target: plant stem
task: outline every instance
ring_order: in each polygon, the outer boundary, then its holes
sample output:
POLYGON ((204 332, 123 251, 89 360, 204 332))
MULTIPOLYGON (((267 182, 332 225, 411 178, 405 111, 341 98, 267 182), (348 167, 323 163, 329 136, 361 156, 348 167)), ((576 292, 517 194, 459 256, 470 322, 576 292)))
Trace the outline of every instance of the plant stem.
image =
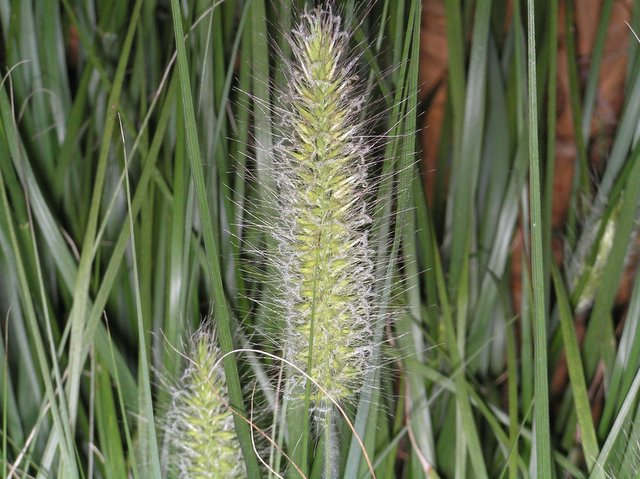
POLYGON ((324 474, 324 479, 332 479, 337 478, 339 469, 338 464, 338 440, 336 431, 334 431, 333 416, 333 406, 329 405, 324 413, 324 433, 325 441, 324 474))

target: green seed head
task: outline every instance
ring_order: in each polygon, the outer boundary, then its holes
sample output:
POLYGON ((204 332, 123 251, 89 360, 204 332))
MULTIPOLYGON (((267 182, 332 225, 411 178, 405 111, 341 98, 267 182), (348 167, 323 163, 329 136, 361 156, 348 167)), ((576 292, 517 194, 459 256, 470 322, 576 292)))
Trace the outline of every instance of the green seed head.
MULTIPOLYGON (((576 313, 581 314, 588 310, 592 305, 598 289, 602 286, 602 278, 611 253, 622 204, 620 199, 604 223, 604 214, 583 237, 587 239, 579 244, 574 254, 567 253, 566 256, 570 259, 566 267, 569 284, 573 293, 580 292, 575 307, 576 313)), ((632 248, 628 247, 625 261, 629 260, 632 248)), ((634 243, 630 240, 629 245, 634 243)), ((631 233, 635 236, 635 232, 631 233)))
POLYGON ((195 334, 189 345, 189 362, 178 385, 173 389, 173 403, 168 417, 169 423, 168 433, 172 448, 171 459, 181 479, 239 479, 247 477, 239 443, 235 432, 233 416, 227 405, 227 391, 222 368, 215 366, 220 356, 214 335, 209 328, 203 328, 195 334))
MULTIPOLYGON (((367 233, 370 222, 365 202, 367 176, 365 158, 369 150, 359 120, 362 97, 357 91, 357 82, 348 53, 348 36, 341 30, 339 18, 328 9, 318 9, 303 15, 291 39, 293 58, 287 74, 288 88, 282 99, 284 113, 280 128, 281 139, 275 159, 281 221, 278 230, 284 301, 288 327, 286 342, 288 359, 322 385, 334 399, 348 399, 358 392, 370 354, 371 342, 370 306, 371 302, 372 265, 367 233)), ((299 395, 307 381, 300 375, 293 378, 295 395, 299 395)), ((318 389, 312 388, 312 399, 318 408, 326 400, 318 389)))

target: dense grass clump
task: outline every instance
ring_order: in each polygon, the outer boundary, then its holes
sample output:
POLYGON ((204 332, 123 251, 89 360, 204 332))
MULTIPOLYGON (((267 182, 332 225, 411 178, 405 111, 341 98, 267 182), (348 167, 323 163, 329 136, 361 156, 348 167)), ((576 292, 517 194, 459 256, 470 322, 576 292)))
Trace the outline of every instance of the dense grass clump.
POLYGON ((640 3, 627 0, 592 2, 597 15, 583 15, 572 1, 336 0, 254 0, 0 1, 0 478, 225 478, 350 479, 636 478, 640 424, 640 282, 636 280, 638 208, 640 201, 640 45, 633 32, 640 32, 640 3), (211 316, 216 334, 201 328, 202 318, 211 316), (186 344, 181 354, 168 346, 186 344))

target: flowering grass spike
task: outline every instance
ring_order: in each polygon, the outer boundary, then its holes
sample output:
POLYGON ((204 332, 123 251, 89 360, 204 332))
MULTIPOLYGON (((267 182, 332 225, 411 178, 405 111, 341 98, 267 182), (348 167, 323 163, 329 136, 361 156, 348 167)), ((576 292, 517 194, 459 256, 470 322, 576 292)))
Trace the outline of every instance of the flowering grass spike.
MULTIPOLYGON (((348 36, 341 28, 340 19, 325 8, 304 13, 291 39, 293 58, 287 73, 288 89, 283 96, 283 116, 276 158, 281 221, 278 234, 284 279, 283 294, 287 319, 287 355, 289 360, 312 377, 336 400, 348 399, 358 392, 370 356, 371 342, 371 302, 372 266, 368 241, 368 227, 370 223, 365 198, 367 191, 365 158, 370 149, 365 140, 359 116, 363 99, 358 93, 358 82, 348 50, 348 36)), ((302 375, 293 375, 293 394, 299 396, 307 381, 302 375)), ((311 397, 315 407, 326 407, 326 398, 314 387, 311 397)))
POLYGON ((181 479, 243 479, 247 477, 239 443, 235 431, 232 412, 228 408, 227 390, 222 367, 215 367, 221 354, 216 344, 214 335, 208 328, 204 327, 196 333, 191 341, 189 363, 178 385, 173 392, 173 402, 169 417, 169 439, 173 445, 172 459, 181 479))

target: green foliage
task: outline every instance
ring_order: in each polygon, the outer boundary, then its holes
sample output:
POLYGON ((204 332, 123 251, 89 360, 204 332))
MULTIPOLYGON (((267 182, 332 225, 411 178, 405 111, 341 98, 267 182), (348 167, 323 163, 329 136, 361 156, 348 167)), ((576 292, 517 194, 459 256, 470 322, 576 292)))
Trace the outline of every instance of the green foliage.
MULTIPOLYGON (((246 477, 375 478, 635 477, 640 433, 640 282, 635 282, 625 315, 614 306, 617 286, 627 266, 637 227, 640 168, 637 126, 640 113, 640 48, 630 30, 623 109, 600 181, 590 181, 587 136, 595 108, 605 37, 615 1, 605 0, 582 93, 572 29, 566 27, 571 114, 578 129, 578 165, 566 229, 552 232, 559 8, 571 27, 572 2, 553 0, 515 2, 508 18, 502 1, 444 2, 449 65, 446 108, 431 203, 425 201, 418 135, 422 114, 436 107, 419 95, 421 1, 336 1, 331 13, 342 18, 337 38, 309 24, 293 35, 308 1, 20 1, 0 0, 0 297, 2 371, 0 375, 0 477, 115 478, 180 477, 171 463, 171 428, 164 427, 177 401, 163 381, 200 380, 199 399, 225 427, 236 459, 242 454, 246 477), (284 286, 276 264, 285 250, 278 241, 278 191, 293 192, 289 206, 306 210, 288 224, 302 254, 296 272, 318 272, 294 286, 305 294, 280 300, 284 286), (292 376, 282 359, 288 359, 339 399, 344 409, 332 408, 321 423, 312 421, 318 390, 310 385, 308 401, 291 401, 285 390, 292 376), (224 369, 211 374, 213 345, 202 343, 183 358, 175 350, 212 310, 224 369), (278 180, 283 155, 299 166, 294 191, 278 180), (370 206, 356 221, 344 227, 345 211, 365 198, 370 206), (549 392, 549 378, 567 360, 568 383, 549 392), (566 264, 553 265, 553 237, 563 238, 566 264), (289 357, 282 332, 288 330, 303 338, 289 357), (512 257, 512 242, 522 228, 525 255, 512 257), (522 294, 512 297, 513 270, 521 271, 522 294), (304 70, 288 66, 301 58, 310 64, 304 70), (366 252, 355 244, 368 229, 366 252), (312 321, 290 321, 292 313, 311 316, 312 321), (316 125, 322 133, 310 135, 304 120, 316 125), (344 100, 356 92, 365 98, 354 104, 344 100), (344 311, 357 312, 355 325, 344 311)), ((640 31, 640 9, 634 1, 630 24, 640 31)), ((216 426, 201 416, 196 422, 204 428, 216 426)), ((208 450, 202 454, 218 461, 224 456, 208 450)))

